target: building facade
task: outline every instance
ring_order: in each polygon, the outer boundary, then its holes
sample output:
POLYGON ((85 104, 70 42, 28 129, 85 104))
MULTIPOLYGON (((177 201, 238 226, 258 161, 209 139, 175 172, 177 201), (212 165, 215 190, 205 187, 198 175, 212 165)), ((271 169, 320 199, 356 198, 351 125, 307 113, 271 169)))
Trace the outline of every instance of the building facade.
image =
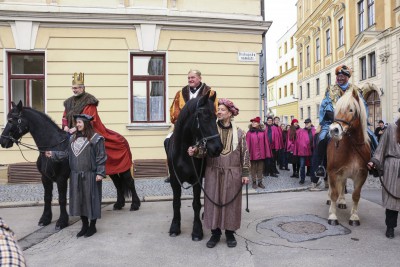
POLYGON ((294 24, 277 42, 278 52, 277 66, 279 75, 278 75, 268 80, 268 104, 269 112, 271 115, 280 117, 283 124, 290 124, 292 119, 298 117, 297 86, 297 50, 294 35, 297 29, 297 24, 294 24))
MULTIPOLYGON (((100 0, 92 1, 64 0, 5 0, 0 2, 0 124, 4 128, 11 101, 17 102, 22 99, 23 104, 47 113, 57 124, 61 125, 63 101, 72 95, 71 88, 73 72, 85 72, 86 91, 99 99, 98 111, 103 123, 109 128, 124 135, 130 144, 134 159, 166 159, 163 144, 164 138, 173 129, 169 117, 169 108, 176 92, 187 84, 187 74, 190 69, 198 69, 202 72, 203 81, 217 91, 217 96, 231 98, 240 109, 237 122, 246 128, 249 117, 259 113, 259 69, 258 56, 242 58, 238 54, 243 52, 256 55, 262 50, 262 34, 267 31, 271 24, 262 20, 260 0, 219 1, 163 0, 100 0)), ((2 149, 0 156, 0 165, 24 161, 18 149, 14 147, 8 150, 2 149)), ((38 156, 35 151, 23 150, 24 156, 33 161, 38 156)), ((34 143, 28 135, 23 142, 34 143)))
POLYGON ((298 15, 297 19, 298 29, 295 35, 297 41, 299 66, 298 67, 298 85, 300 118, 303 109, 303 118, 310 116, 313 120, 317 120, 319 107, 327 87, 335 83, 335 68, 339 65, 344 64, 352 68, 353 72, 350 82, 361 88, 369 107, 369 121, 371 129, 376 127, 380 118, 387 122, 392 122, 398 118, 400 79, 399 71, 400 65, 399 59, 400 31, 399 25, 400 19, 400 1, 394 0, 298 0, 297 5, 298 15))

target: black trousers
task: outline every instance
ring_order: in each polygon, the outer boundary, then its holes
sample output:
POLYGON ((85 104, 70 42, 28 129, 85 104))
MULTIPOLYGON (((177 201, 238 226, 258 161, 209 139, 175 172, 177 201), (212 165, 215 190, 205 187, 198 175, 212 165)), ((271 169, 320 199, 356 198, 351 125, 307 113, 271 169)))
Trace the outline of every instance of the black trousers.
POLYGON ((386 209, 386 217, 385 222, 387 227, 389 228, 393 228, 397 227, 397 223, 398 215, 399 212, 395 210, 386 209))

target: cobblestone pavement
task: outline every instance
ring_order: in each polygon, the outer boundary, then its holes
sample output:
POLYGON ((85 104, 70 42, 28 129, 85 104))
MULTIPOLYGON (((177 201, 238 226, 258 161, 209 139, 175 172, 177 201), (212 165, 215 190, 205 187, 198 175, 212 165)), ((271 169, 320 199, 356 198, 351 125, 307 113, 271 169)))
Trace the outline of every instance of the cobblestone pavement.
MULTIPOLYGON (((0 203, 5 202, 17 202, 32 201, 34 202, 43 201, 44 191, 42 184, 7 184, 3 185, 0 185, 0 203)), ((291 191, 308 190, 311 184, 309 177, 306 177, 305 184, 301 185, 299 183, 299 179, 289 177, 293 173, 290 171, 281 170, 278 178, 270 177, 264 177, 265 190, 257 189, 257 193, 274 192, 291 191)), ((165 177, 158 177, 160 178, 136 179, 135 181, 137 193, 141 199, 151 196, 172 196, 172 191, 169 183, 164 182, 165 177)), ((110 178, 108 178, 103 181, 103 199, 116 198, 116 190, 110 178)), ((371 176, 369 176, 363 188, 381 188, 379 179, 371 176)), ((53 195, 53 199, 58 199, 57 187, 54 183, 53 195)), ((192 190, 190 189, 186 190, 182 189, 182 195, 192 195, 192 190)), ((349 192, 351 192, 353 187, 351 180, 348 180, 347 187, 349 192)), ((324 183, 321 183, 320 188, 324 189, 324 183)))

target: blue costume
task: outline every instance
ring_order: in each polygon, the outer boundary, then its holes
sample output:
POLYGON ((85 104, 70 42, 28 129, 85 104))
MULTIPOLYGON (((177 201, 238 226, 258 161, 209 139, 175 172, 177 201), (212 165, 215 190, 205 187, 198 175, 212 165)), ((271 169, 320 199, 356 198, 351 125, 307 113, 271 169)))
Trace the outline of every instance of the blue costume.
MULTIPOLYGON (((313 152, 317 153, 318 157, 313 157, 317 159, 316 166, 322 165, 326 167, 326 151, 327 145, 330 139, 329 132, 329 126, 333 123, 334 119, 334 108, 336 103, 339 99, 346 91, 348 89, 352 87, 358 91, 360 99, 364 102, 364 104, 368 115, 368 107, 366 102, 362 95, 361 90, 350 83, 347 83, 342 86, 337 84, 327 89, 325 96, 321 103, 319 111, 319 117, 321 130, 318 136, 318 142, 317 149, 313 152)), ((370 140, 371 153, 374 152, 378 144, 373 132, 368 128, 367 129, 370 140)), ((323 176, 322 174, 316 176, 323 176)))

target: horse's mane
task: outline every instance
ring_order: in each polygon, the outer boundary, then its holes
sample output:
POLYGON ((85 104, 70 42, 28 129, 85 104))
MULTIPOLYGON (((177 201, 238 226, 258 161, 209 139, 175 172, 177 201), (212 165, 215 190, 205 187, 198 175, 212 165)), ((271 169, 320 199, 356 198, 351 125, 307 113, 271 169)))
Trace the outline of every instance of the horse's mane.
POLYGON ((30 107, 23 107, 22 111, 26 111, 34 113, 38 115, 46 122, 47 122, 52 125, 60 131, 62 131, 62 130, 55 122, 51 117, 44 113, 30 107))
POLYGON ((345 113, 346 112, 348 108, 353 109, 360 117, 360 121, 361 127, 363 131, 364 142, 369 145, 369 137, 367 133, 367 118, 366 109, 364 105, 363 101, 360 96, 358 90, 357 90, 353 88, 350 90, 346 90, 345 94, 337 101, 335 109, 335 118, 339 111, 343 113, 345 113), (357 99, 353 97, 353 92, 355 92, 359 97, 359 101, 355 100, 357 99))
POLYGON ((197 103, 199 100, 198 98, 194 98, 194 99, 189 100, 184 106, 180 112, 177 120, 175 124, 175 129, 181 129, 184 125, 187 119, 196 111, 197 103))

